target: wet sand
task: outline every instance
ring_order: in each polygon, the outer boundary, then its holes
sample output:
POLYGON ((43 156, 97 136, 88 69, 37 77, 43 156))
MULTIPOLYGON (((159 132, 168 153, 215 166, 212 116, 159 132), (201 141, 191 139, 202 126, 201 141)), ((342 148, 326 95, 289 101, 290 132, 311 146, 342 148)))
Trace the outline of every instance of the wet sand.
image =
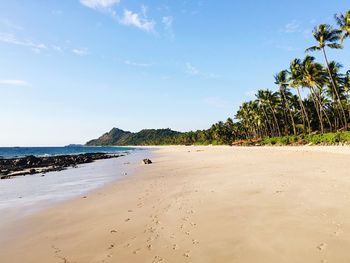
POLYGON ((14 223, 0 234, 12 238, 0 246, 0 263, 89 262, 240 262, 350 262, 350 176, 349 167, 350 147, 272 147, 250 148, 214 147, 162 147, 154 149, 153 164, 144 166, 137 172, 86 196, 60 204, 14 223))

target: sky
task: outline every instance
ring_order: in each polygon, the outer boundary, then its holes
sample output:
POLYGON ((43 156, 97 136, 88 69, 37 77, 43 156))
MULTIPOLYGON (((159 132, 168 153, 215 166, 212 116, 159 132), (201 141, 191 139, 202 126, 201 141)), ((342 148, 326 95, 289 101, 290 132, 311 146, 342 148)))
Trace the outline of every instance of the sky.
MULTIPOLYGON (((2 0, 0 13, 0 146, 58 146, 73 143, 84 143, 115 127, 135 132, 147 128, 169 128, 180 131, 185 131, 209 128, 215 122, 233 117, 241 102, 254 99, 254 92, 259 89, 275 89, 273 75, 282 69, 286 69, 293 58, 304 58, 304 49, 314 44, 311 32, 314 26, 321 23, 334 24, 333 14, 349 10, 349 0, 298 0, 292 1, 270 0, 263 1, 243 0, 228 1, 220 0, 147 0, 143 1, 131 0, 2 0)), ((345 68, 350 68, 350 40, 343 50, 329 51, 330 58, 341 62, 345 68)), ((321 54, 314 54, 322 62, 321 54)))

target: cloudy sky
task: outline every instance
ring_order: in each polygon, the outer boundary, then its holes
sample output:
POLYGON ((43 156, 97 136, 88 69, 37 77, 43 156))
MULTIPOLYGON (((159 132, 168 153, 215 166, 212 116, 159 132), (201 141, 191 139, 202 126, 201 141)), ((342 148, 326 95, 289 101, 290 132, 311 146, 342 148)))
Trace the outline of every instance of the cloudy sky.
MULTIPOLYGON (((291 59, 304 56, 304 49, 312 44, 311 29, 320 22, 333 23, 333 14, 349 9, 348 0, 308 0, 283 1, 279 0, 252 1, 201 0, 197 1, 163 0, 72 0, 68 1, 40 0, 3 0, 0 6, 0 146, 45 145, 64 145, 70 143, 83 143, 115 127, 135 131, 145 128, 170 128, 182 131, 207 128, 214 122, 234 116, 235 111, 241 102, 252 98, 254 91, 260 88, 274 89, 273 74, 287 67, 291 59)), ((350 42, 343 51, 329 52, 331 58, 339 61, 349 68, 350 64, 350 42)))

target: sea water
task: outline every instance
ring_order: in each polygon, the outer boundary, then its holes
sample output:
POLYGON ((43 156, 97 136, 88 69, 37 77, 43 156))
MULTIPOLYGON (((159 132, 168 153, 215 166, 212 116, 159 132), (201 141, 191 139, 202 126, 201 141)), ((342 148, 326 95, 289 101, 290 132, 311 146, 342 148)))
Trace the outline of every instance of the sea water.
POLYGON ((74 154, 88 152, 97 152, 122 153, 126 156, 116 158, 100 160, 90 163, 79 165, 78 168, 69 168, 65 170, 33 175, 21 176, 0 180, 0 225, 6 221, 6 217, 12 219, 17 216, 25 215, 41 209, 48 205, 72 198, 84 195, 93 190, 113 181, 120 179, 134 172, 136 168, 140 165, 142 159, 150 157, 150 151, 142 149, 110 147, 76 147, 76 149, 71 149, 71 147, 43 147, 38 148, 21 148, 17 149, 9 148, 2 148, 2 155, 8 157, 32 155, 40 156, 45 155, 74 154))
POLYGON ((27 156, 32 155, 40 157, 46 156, 65 155, 77 154, 92 153, 116 153, 135 150, 135 148, 127 147, 110 147, 106 146, 96 147, 74 146, 67 146, 65 147, 0 147, 0 158, 14 158, 27 156))

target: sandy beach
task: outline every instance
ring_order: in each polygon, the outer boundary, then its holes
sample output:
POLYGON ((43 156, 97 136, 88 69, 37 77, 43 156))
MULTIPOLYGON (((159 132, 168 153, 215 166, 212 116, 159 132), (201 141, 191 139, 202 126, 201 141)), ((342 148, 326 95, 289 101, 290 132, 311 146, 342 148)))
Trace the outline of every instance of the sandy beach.
POLYGON ((10 225, 0 234, 8 240, 0 246, 0 263, 43 263, 138 262, 142 263, 171 262, 335 262, 350 262, 350 178, 349 167, 350 147, 272 147, 250 148, 220 147, 180 147, 159 147, 154 149, 153 164, 141 166, 137 172, 86 196, 59 204, 10 225))

